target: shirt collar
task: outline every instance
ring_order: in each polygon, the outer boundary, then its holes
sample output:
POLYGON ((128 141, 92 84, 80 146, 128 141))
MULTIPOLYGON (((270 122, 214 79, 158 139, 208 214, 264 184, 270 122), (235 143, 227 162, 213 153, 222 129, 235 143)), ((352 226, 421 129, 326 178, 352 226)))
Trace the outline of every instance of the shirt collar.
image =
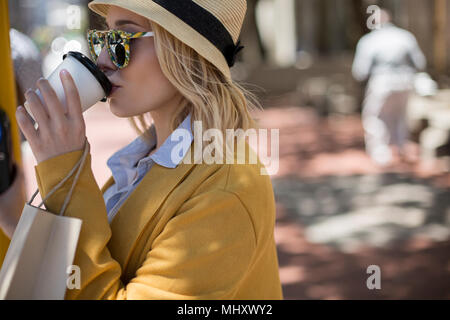
POLYGON ((147 164, 151 160, 160 165, 169 168, 175 168, 181 161, 184 157, 192 142, 193 138, 191 127, 191 114, 190 112, 177 128, 165 141, 156 152, 149 156, 143 157, 156 146, 156 130, 153 123, 148 130, 152 132, 150 143, 148 143, 144 140, 143 135, 139 136, 129 144, 115 153, 108 159, 107 164, 113 174, 121 170, 134 170, 135 165, 138 164, 137 167, 147 164), (171 158, 172 149, 177 145, 177 150, 181 149, 177 157, 171 158))
MULTIPOLYGON (((191 128, 191 112, 186 117, 173 133, 170 135, 156 152, 143 160, 150 158, 160 165, 169 168, 173 168, 177 167, 182 160, 186 154, 193 140, 193 136, 191 128), (177 155, 172 155, 172 153, 175 147, 176 147, 175 151, 179 151, 177 155)), ((152 123, 152 129, 155 134, 154 135, 156 138, 156 131, 152 123)))

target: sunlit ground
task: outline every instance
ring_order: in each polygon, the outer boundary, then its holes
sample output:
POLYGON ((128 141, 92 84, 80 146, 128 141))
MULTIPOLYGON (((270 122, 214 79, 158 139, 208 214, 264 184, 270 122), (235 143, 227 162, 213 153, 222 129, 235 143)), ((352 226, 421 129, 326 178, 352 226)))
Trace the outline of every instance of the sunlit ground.
POLYGON ((267 127, 280 129, 280 171, 272 177, 277 204, 277 227, 275 232, 280 264, 280 274, 286 299, 348 299, 405 298, 450 298, 450 175, 439 172, 440 163, 436 163, 434 170, 419 164, 397 164, 385 169, 376 168, 365 154, 361 124, 358 116, 323 119, 318 118, 312 109, 295 107, 269 108, 261 116, 261 124, 267 127), (370 290, 366 288, 367 267, 374 264, 381 267, 381 290, 370 290))

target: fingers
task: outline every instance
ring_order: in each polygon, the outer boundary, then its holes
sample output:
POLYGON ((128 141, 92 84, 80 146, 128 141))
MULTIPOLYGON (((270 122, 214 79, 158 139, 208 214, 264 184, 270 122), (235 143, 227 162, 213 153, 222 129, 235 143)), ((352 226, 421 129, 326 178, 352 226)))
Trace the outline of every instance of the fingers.
POLYGON ((43 105, 40 99, 36 93, 30 89, 28 89, 25 94, 26 100, 30 110, 34 116, 35 119, 39 126, 39 129, 42 129, 49 120, 49 117, 47 113, 46 109, 43 105))
POLYGON ((82 113, 81 102, 78 90, 72 77, 67 70, 63 69, 60 74, 66 98, 68 110, 69 117, 76 119, 82 119, 82 113))
POLYGON ((48 109, 48 112, 52 119, 58 122, 62 121, 65 116, 63 107, 60 102, 54 90, 46 79, 41 78, 37 81, 37 85, 43 97, 45 103, 48 109))
POLYGON ((33 144, 37 137, 37 132, 34 127, 33 122, 31 117, 23 106, 19 106, 16 110, 16 119, 21 130, 27 140, 29 141, 30 145, 33 144))

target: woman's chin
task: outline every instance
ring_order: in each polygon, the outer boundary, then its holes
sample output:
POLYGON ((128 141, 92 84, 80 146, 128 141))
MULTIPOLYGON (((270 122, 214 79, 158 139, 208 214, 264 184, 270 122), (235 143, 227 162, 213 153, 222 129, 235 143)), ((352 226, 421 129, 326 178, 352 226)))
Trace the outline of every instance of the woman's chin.
POLYGON ((126 114, 125 110, 123 110, 123 105, 118 104, 116 100, 115 102, 112 98, 111 101, 109 103, 110 110, 115 116, 123 118, 127 117, 131 117, 127 114, 126 114))

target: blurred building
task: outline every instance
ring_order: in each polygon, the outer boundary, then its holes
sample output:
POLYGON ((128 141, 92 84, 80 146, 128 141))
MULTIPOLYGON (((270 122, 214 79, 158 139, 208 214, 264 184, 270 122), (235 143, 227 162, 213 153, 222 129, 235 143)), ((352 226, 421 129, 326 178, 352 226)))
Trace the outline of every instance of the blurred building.
MULTIPOLYGON (((255 7, 257 11, 262 11, 257 15, 259 28, 264 37, 263 46, 273 46, 267 50, 277 51, 280 46, 285 48, 315 55, 353 54, 357 42, 362 35, 370 31, 367 27, 367 20, 370 14, 367 13, 367 7, 374 4, 389 9, 393 14, 393 22, 400 27, 408 30, 415 34, 421 47, 424 49, 427 60, 431 62, 430 67, 440 72, 447 72, 450 65, 450 38, 446 36, 450 31, 450 25, 447 21, 450 16, 450 2, 445 0, 303 0, 257 0, 255 7), (283 43, 289 41, 295 44, 294 46, 283 43)), ((284 65, 285 61, 280 62, 284 65)))
POLYGON ((248 0, 249 10, 242 33, 243 43, 246 47, 242 54, 238 68, 234 68, 235 79, 255 84, 264 89, 259 92, 261 96, 268 97, 290 95, 288 103, 303 105, 311 105, 317 108, 322 115, 326 115, 330 112, 346 114, 360 111, 364 88, 355 83, 351 75, 351 66, 357 42, 365 34, 371 31, 366 25, 371 13, 366 12, 369 6, 374 5, 386 8, 393 13, 393 21, 396 25, 413 33, 425 55, 428 62, 426 71, 439 82, 440 88, 450 87, 450 38, 446 35, 450 34, 450 1, 446 0, 248 0))

